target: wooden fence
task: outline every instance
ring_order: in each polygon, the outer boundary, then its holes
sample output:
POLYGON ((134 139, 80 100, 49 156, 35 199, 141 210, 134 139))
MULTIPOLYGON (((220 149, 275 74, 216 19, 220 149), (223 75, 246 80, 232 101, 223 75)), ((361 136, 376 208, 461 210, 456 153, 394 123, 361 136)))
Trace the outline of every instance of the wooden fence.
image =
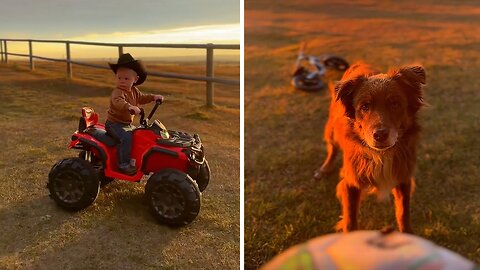
POLYGON ((96 68, 105 69, 110 69, 107 65, 103 66, 94 64, 75 61, 71 60, 70 47, 73 44, 98 46, 117 47, 119 56, 123 53, 124 48, 172 48, 195 49, 205 49, 206 55, 206 72, 205 76, 198 76, 175 73, 159 72, 148 72, 149 75, 161 77, 180 79, 184 80, 205 81, 206 85, 206 102, 207 106, 214 106, 214 83, 233 85, 240 85, 239 80, 235 80, 224 78, 216 78, 214 75, 214 49, 229 50, 239 50, 241 45, 235 44, 214 44, 210 43, 206 44, 162 44, 128 43, 106 43, 75 41, 53 40, 10 39, 0 39, 0 47, 1 61, 8 64, 8 56, 28 57, 30 62, 30 69, 34 70, 35 66, 34 59, 38 59, 66 63, 66 71, 69 78, 73 78, 72 68, 72 64, 74 64, 96 68), (66 59, 51 58, 33 55, 33 43, 61 43, 65 44, 66 55, 66 59), (29 54, 21 54, 8 52, 8 41, 15 42, 28 42, 29 50, 29 54))

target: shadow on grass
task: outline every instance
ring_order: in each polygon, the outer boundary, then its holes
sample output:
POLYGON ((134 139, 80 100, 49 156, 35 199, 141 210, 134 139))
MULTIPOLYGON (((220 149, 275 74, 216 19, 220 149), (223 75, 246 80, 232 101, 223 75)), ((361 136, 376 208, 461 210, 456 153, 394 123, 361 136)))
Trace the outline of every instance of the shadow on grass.
POLYGON ((9 257, 17 257, 22 256, 25 251, 49 238, 57 230, 64 225, 70 216, 65 212, 59 212, 55 211, 51 201, 47 196, 40 197, 11 206, 0 210, 0 227, 4 229, 0 236, 0 256, 7 258, 6 261, 9 262, 9 257))
MULTIPOLYGON (((64 258, 55 265, 60 269, 70 268, 72 264, 82 268, 106 268, 111 267, 134 268, 157 268, 165 266, 162 251, 180 231, 159 224, 150 214, 147 206, 143 199, 143 193, 136 192, 130 188, 123 187, 118 191, 119 183, 113 183, 105 187, 94 206, 86 209, 90 213, 85 213, 88 217, 83 224, 82 232, 76 239, 45 253, 34 262, 33 266, 48 266, 57 258, 64 258)), ((132 186, 136 183, 127 183, 132 186)))
POLYGON ((0 238, 0 257, 4 258, 1 266, 8 268, 14 266, 19 266, 37 269, 71 269, 73 265, 77 268, 87 269, 117 267, 134 269, 157 268, 165 267, 162 251, 178 234, 182 233, 182 229, 173 229, 160 224, 152 217, 143 198, 143 194, 118 183, 113 183, 103 189, 93 205, 79 212, 70 212, 58 207, 49 197, 45 196, 4 209, 0 210, 0 226, 5 229, 0 238))

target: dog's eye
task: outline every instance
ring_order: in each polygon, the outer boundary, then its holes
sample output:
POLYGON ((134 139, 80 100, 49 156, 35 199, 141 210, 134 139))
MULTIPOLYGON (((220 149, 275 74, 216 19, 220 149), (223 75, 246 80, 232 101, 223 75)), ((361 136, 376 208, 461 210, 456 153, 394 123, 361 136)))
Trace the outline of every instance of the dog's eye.
POLYGON ((362 104, 360 108, 363 112, 365 112, 369 111, 370 106, 368 105, 370 104, 365 103, 367 104, 362 104))

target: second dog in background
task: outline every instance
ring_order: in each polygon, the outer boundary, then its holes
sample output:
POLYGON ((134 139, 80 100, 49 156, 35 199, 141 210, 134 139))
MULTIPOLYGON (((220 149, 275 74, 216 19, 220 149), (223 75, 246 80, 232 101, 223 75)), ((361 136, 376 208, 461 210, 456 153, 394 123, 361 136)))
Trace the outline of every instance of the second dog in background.
POLYGON ((392 70, 385 74, 376 72, 369 66, 361 62, 352 66, 346 71, 341 80, 335 87, 330 89, 332 98, 329 113, 329 117, 325 127, 325 138, 327 145, 327 156, 323 164, 315 173, 315 178, 321 178, 332 169, 332 164, 339 150, 343 150, 343 166, 340 173, 341 179, 337 186, 337 195, 342 205, 342 219, 337 225, 337 229, 346 232, 357 229, 357 215, 362 193, 367 192, 372 192, 377 194, 379 198, 385 198, 392 191, 395 201, 396 215, 399 231, 412 233, 409 210, 410 206, 410 197, 414 187, 414 181, 413 176, 416 163, 416 149, 419 137, 420 127, 417 121, 417 113, 423 105, 422 86, 425 82, 426 77, 424 69, 420 66, 408 66, 392 70))

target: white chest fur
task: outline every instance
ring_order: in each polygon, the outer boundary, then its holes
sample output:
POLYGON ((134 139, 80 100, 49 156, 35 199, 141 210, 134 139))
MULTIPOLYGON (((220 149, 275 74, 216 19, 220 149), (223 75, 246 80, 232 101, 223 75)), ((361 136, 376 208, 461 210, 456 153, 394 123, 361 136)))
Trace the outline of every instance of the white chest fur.
POLYGON ((393 156, 389 155, 382 155, 372 160, 372 165, 371 171, 372 175, 370 176, 371 182, 373 186, 373 192, 375 192, 380 200, 387 198, 391 191, 398 183, 393 171, 393 156))

